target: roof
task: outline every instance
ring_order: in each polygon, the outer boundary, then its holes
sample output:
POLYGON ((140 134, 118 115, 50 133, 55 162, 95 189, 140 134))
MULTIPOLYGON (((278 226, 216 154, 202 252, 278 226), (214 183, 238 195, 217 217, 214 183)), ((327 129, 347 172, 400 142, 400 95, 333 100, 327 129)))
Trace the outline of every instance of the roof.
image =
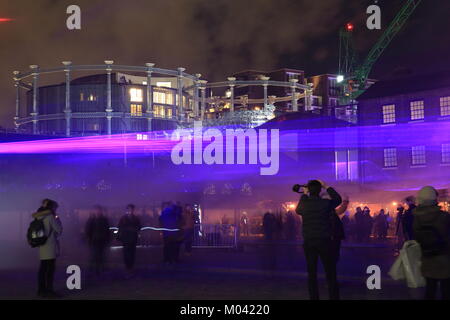
POLYGON ((450 88, 450 70, 424 74, 418 74, 382 80, 375 83, 361 95, 357 99, 358 101, 378 98, 424 91, 432 90, 446 87, 450 88))
POLYGON ((270 129, 274 128, 284 130, 312 129, 330 128, 352 126, 354 125, 350 123, 336 118, 331 116, 326 116, 309 112, 290 112, 279 116, 266 122, 257 128, 264 129, 270 129))

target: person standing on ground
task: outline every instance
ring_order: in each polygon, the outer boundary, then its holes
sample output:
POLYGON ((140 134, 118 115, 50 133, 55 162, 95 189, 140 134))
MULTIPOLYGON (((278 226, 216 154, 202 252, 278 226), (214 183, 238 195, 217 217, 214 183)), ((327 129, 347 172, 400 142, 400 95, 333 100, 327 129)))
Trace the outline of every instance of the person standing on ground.
POLYGON ((183 232, 181 228, 183 224, 183 218, 181 213, 178 209, 177 206, 170 203, 162 203, 163 211, 162 211, 159 219, 161 227, 165 229, 163 232, 163 262, 170 265, 175 264, 179 262, 179 254, 181 242, 183 241, 183 232))
POLYGON ((422 250, 422 258, 421 271, 426 280, 425 299, 430 300, 435 300, 439 285, 441 294, 443 300, 450 300, 450 214, 441 210, 437 201, 437 190, 430 186, 426 186, 419 191, 417 197, 418 205, 413 212, 414 216, 413 223, 413 234, 415 238, 420 245, 422 250))
POLYGON ((194 239, 195 225, 195 214, 194 210, 191 205, 186 205, 183 212, 184 218, 183 217, 184 227, 184 238, 185 250, 187 254, 187 255, 191 255, 192 251, 192 244, 194 239))
POLYGON ((135 204, 129 204, 126 208, 126 213, 121 218, 118 225, 118 239, 123 245, 123 256, 128 278, 132 276, 135 262, 136 248, 141 227, 141 223, 139 219, 135 214, 135 204))
POLYGON ((349 204, 349 200, 347 196, 346 196, 342 203, 335 211, 335 215, 332 215, 332 241, 336 263, 339 261, 340 257, 341 244, 344 239, 346 235, 345 233, 344 224, 341 218, 345 213, 349 204))
POLYGON ((45 199, 39 211, 33 214, 33 218, 38 219, 43 221, 45 232, 47 239, 45 243, 39 247, 40 265, 38 275, 38 296, 46 298, 54 298, 59 296, 54 290, 53 286, 56 263, 56 259, 59 255, 60 251, 58 238, 62 233, 62 224, 56 213, 58 206, 57 202, 49 199, 45 199))
POLYGON ((361 207, 357 207, 356 210, 354 217, 355 230, 356 238, 357 242, 362 242, 364 238, 364 215, 362 210, 361 207))
MULTIPOLYGON (((307 185, 296 209, 297 214, 302 215, 303 227, 304 249, 307 266, 309 295, 312 300, 318 300, 319 296, 317 274, 317 268, 318 258, 320 257, 325 270, 329 294, 329 298, 335 300, 339 300, 339 286, 337 281, 335 252, 332 240, 333 235, 332 224, 333 215, 336 215, 335 208, 341 204, 342 200, 339 194, 332 188, 327 186, 322 182, 318 180, 310 180, 307 185), (322 188, 326 190, 331 199, 324 199, 319 196, 322 188)), ((297 184, 293 190, 295 191, 301 187, 297 184)))
POLYGON ((410 240, 414 240, 413 229, 413 223, 414 217, 413 212, 416 207, 415 202, 415 198, 412 196, 410 196, 405 199, 405 201, 408 207, 405 211, 402 218, 402 225, 404 237, 406 241, 410 240))
POLYGON ((97 276, 103 272, 105 268, 105 257, 106 249, 110 242, 110 227, 108 219, 104 214, 104 208, 98 205, 94 207, 94 209, 86 223, 85 230, 85 234, 86 238, 90 251, 90 261, 92 270, 96 273, 97 276))

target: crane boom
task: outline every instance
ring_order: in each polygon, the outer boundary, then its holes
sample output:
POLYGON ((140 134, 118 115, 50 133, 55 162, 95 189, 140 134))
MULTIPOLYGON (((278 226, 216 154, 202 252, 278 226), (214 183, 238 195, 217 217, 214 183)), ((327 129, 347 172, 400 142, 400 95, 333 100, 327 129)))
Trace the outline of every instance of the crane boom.
POLYGON ((420 3, 422 0, 407 0, 403 6, 391 22, 385 31, 371 49, 362 64, 354 70, 353 74, 348 77, 346 82, 350 82, 351 92, 344 97, 343 101, 347 100, 347 102, 355 99, 366 90, 366 83, 373 66, 390 43, 403 26, 407 20, 420 3))

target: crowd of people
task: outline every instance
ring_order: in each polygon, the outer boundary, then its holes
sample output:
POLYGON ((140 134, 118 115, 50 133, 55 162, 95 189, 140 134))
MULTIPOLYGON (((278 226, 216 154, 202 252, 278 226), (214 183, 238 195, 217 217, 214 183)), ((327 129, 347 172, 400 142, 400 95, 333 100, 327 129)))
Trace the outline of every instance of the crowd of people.
MULTIPOLYGON (((333 188, 318 180, 312 180, 305 186, 294 185, 293 190, 302 194, 295 211, 289 211, 282 215, 269 212, 265 213, 262 220, 265 241, 282 240, 297 240, 301 229, 308 276, 308 288, 311 299, 320 299, 317 281, 317 270, 319 257, 323 265, 327 280, 330 299, 340 299, 336 268, 340 258, 341 242, 346 239, 353 238, 357 241, 368 241, 371 237, 383 240, 387 237, 389 226, 395 223, 395 233, 401 236, 402 241, 415 240, 422 246, 422 272, 426 280, 426 299, 434 299, 439 286, 443 299, 450 299, 450 214, 441 210, 437 202, 437 191, 431 187, 424 187, 419 192, 417 198, 410 196, 405 199, 406 206, 398 206, 395 220, 382 209, 376 216, 372 217, 368 207, 357 207, 352 219, 348 215, 349 198, 341 197, 333 188)), ((181 203, 163 202, 158 219, 159 228, 155 229, 161 231, 163 247, 162 254, 164 264, 170 266, 179 262, 180 248, 184 243, 186 254, 191 254, 195 227, 199 219, 197 213, 191 205, 183 205, 181 203)), ((46 198, 32 217, 42 222, 46 241, 39 247, 40 265, 38 275, 38 295, 42 297, 56 297, 53 286, 56 259, 59 254, 58 239, 62 232, 62 224, 57 214, 58 202, 46 198)), ((99 276, 105 269, 105 255, 112 240, 111 225, 103 207, 95 206, 86 222, 84 230, 85 239, 90 249, 90 262, 92 271, 99 276)), ((132 277, 134 268, 139 235, 143 226, 141 219, 136 213, 136 205, 128 204, 117 225, 116 238, 122 245, 123 259, 127 278, 132 277)), ((246 214, 240 219, 242 237, 249 235, 249 219, 246 214)), ((229 221, 225 219, 222 223, 228 225, 229 221)))
MULTIPOLYGON (((153 228, 162 232, 163 246, 163 263, 167 266, 172 266, 179 262, 180 247, 184 244, 186 254, 190 255, 194 238, 194 227, 198 219, 195 211, 191 205, 182 206, 180 203, 164 202, 158 220, 159 228, 153 228)), ((46 236, 45 244, 39 246, 40 267, 38 274, 38 297, 59 297, 53 289, 53 281, 55 269, 55 262, 60 250, 58 239, 61 235, 63 230, 61 220, 57 214, 58 203, 50 199, 44 199, 39 209, 32 214, 33 218, 42 221, 46 236)), ((91 271, 98 276, 105 272, 106 258, 106 253, 113 239, 113 234, 109 219, 101 205, 95 205, 85 223, 83 235, 88 246, 90 255, 89 261, 91 271)), ((125 209, 125 214, 119 218, 115 239, 122 244, 123 260, 126 272, 126 278, 133 277, 139 235, 143 226, 140 218, 136 213, 136 208, 134 204, 128 204, 125 209)))

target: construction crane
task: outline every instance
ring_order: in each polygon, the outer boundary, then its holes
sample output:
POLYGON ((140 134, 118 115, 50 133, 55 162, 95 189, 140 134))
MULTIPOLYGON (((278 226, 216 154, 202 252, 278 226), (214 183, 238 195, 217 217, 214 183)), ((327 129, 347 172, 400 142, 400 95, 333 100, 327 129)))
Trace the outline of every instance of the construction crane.
POLYGON ((341 94, 339 100, 339 105, 346 105, 351 103, 367 89, 367 80, 373 66, 395 36, 401 29, 407 20, 422 0, 407 0, 385 31, 368 53, 362 64, 356 67, 356 53, 353 46, 352 33, 354 28, 352 23, 347 23, 340 33, 339 72, 338 81, 342 86, 341 94))

